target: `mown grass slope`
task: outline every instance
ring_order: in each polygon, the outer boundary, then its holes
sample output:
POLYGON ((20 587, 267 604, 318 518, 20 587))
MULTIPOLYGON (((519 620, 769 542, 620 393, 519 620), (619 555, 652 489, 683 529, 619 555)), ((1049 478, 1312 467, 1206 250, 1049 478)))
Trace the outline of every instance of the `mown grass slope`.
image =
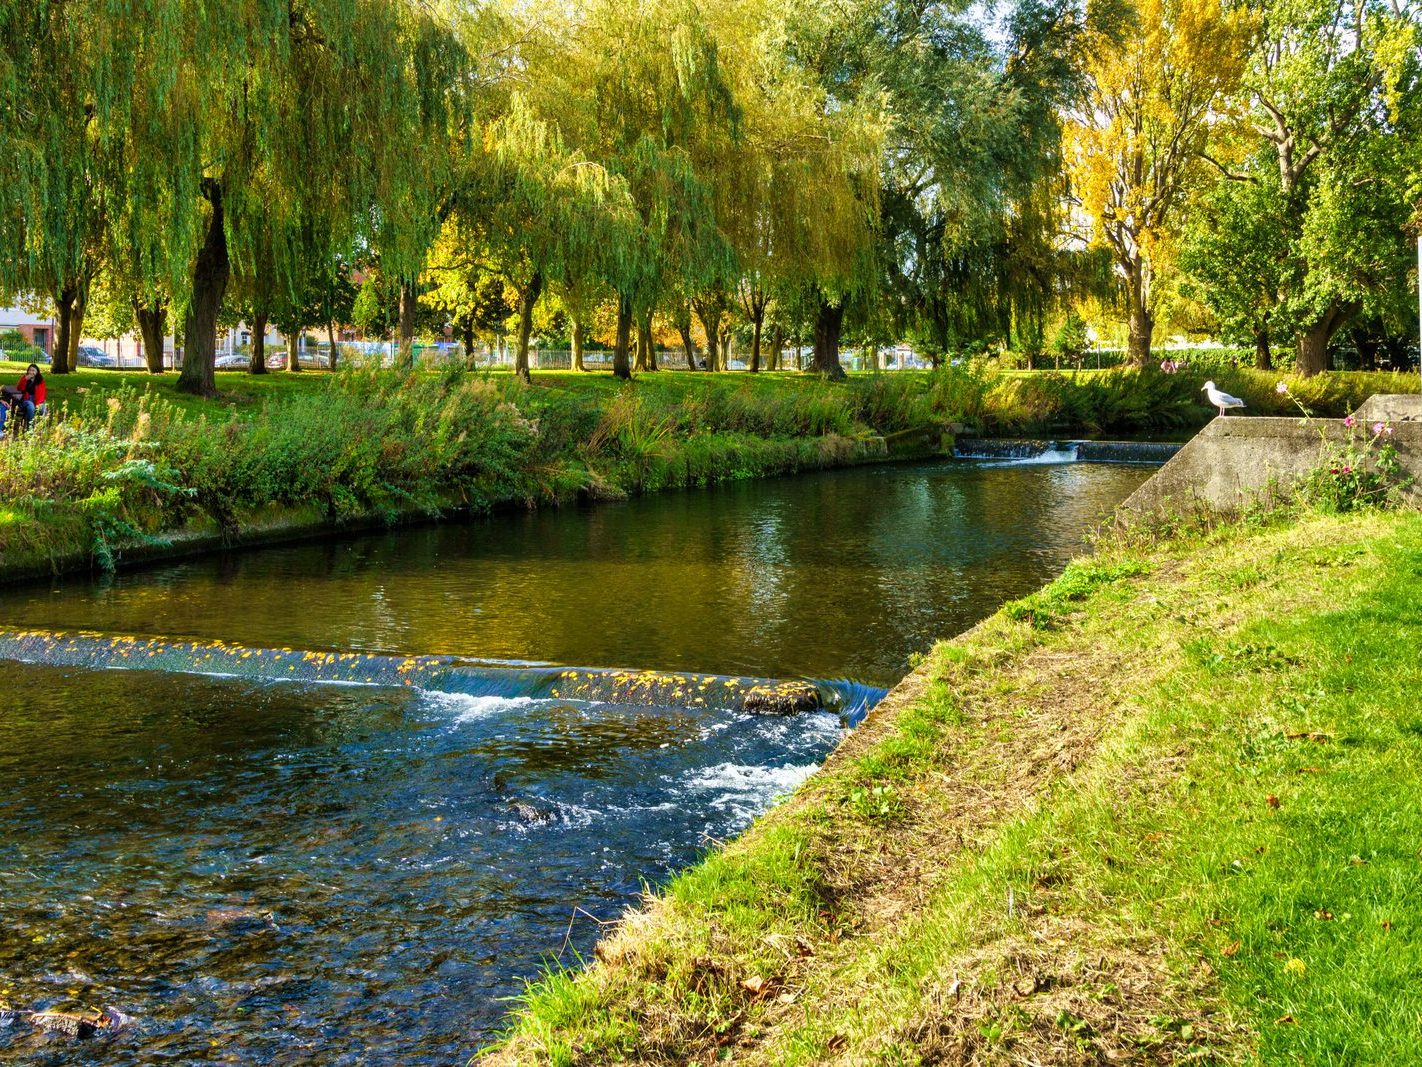
POLYGON ((1422 514, 1368 512, 1225 530, 1161 545, 1109 547, 1071 567, 1061 580, 936 650, 791 800, 681 876, 600 946, 587 972, 555 974, 533 987, 506 1043, 488 1063, 1082 1063, 1124 1062, 1407 1063, 1422 1044, 1422 860, 1422 611, 1422 514))

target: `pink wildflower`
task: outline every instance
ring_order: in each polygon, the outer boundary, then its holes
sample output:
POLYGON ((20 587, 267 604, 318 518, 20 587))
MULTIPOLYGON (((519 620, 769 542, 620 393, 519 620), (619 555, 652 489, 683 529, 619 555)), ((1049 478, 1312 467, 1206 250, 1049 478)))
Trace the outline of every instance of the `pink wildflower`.
POLYGON ((1349 415, 1343 421, 1344 426, 1348 428, 1352 428, 1355 423, 1353 416, 1349 415))
POLYGON ((1286 395, 1289 391, 1287 383, 1283 381, 1279 381, 1276 386, 1276 392, 1280 395, 1286 395))
POLYGON ((1373 424, 1372 431, 1375 436, 1381 435, 1385 428, 1385 424, 1381 422, 1377 422, 1373 424))

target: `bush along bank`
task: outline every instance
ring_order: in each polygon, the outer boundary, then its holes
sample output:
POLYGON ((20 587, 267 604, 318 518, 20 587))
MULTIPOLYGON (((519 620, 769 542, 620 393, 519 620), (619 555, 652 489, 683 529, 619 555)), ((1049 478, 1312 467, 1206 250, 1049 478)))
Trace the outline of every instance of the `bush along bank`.
POLYGON ((1345 515, 1300 514, 1294 521, 1230 526, 1162 542, 1119 543, 1071 566, 1061 579, 933 651, 790 800, 673 881, 598 947, 587 971, 554 973, 531 988, 505 1042, 475 1062, 493 1065, 716 1062, 777 1065, 970 1062, 1411 1062, 1419 1037, 1417 836, 1422 832, 1422 726, 1415 705, 1422 638, 1422 514, 1364 509, 1345 515))
MULTIPOLYGON (((834 466, 883 457, 886 443, 911 431, 957 424, 998 435, 1184 433, 1215 414, 1202 398, 1199 375, 1145 370, 1016 374, 969 363, 932 372, 862 375, 840 384, 794 375, 659 374, 623 386, 595 376, 547 375, 528 388, 505 376, 456 370, 401 374, 348 371, 241 406, 179 400, 98 379, 64 398, 64 381, 52 386, 52 416, 0 443, 0 578, 90 566, 111 567, 121 558, 377 523, 465 510, 606 497, 834 466)), ((1412 382, 1389 375, 1329 375, 1294 381, 1289 397, 1275 392, 1277 376, 1233 370, 1218 383, 1246 399, 1253 414, 1297 415, 1296 399, 1318 415, 1344 414, 1374 392, 1405 391, 1412 382)))
POLYGON ((76 410, 61 410, 0 444, 0 572, 12 576, 77 566, 112 567, 123 554, 161 553, 176 543, 239 539, 252 529, 334 526, 495 507, 598 498, 834 466, 882 456, 883 435, 932 418, 921 384, 865 381, 837 388, 813 380, 770 390, 721 386, 617 390, 525 387, 510 379, 452 371, 439 374, 336 374, 324 389, 271 400, 259 412, 191 414, 166 400, 130 389, 85 395, 76 410))

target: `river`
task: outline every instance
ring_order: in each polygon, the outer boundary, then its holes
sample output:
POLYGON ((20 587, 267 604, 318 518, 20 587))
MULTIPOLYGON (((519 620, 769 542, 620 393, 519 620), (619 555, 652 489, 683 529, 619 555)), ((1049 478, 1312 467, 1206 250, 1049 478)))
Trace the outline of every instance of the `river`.
MULTIPOLYGON (((181 1062, 424 1064, 459 1062, 494 1033, 512 998, 549 958, 571 965, 635 896, 748 822, 811 773, 855 718, 842 709, 779 717, 749 715, 724 702, 619 703, 451 689, 224 677, 226 671, 99 670, 9 662, 0 703, 0 1001, 23 1009, 114 1006, 134 1021, 97 1054, 110 1064, 181 1062)), ((1056 575, 1097 521, 1151 472, 1131 465, 950 462, 862 468, 230 555, 0 592, 0 628, 183 638, 257 649, 440 655, 522 664, 632 668, 893 685, 917 653, 1056 575)), ((38 1065, 90 1062, 95 1049, 18 1021, 0 1027, 0 1056, 38 1065)))

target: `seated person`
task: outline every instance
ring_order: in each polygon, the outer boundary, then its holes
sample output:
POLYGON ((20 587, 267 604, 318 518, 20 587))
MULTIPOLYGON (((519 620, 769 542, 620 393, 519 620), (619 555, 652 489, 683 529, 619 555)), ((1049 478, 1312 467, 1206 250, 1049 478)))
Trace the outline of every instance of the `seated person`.
POLYGON ((3 436, 9 415, 14 405, 18 403, 20 392, 16 387, 8 385, 0 386, 0 436, 3 436))
POLYGON ((42 410, 46 401, 46 387, 44 379, 37 365, 32 363, 16 385, 19 395, 13 406, 21 418, 23 427, 28 428, 37 411, 42 410))

